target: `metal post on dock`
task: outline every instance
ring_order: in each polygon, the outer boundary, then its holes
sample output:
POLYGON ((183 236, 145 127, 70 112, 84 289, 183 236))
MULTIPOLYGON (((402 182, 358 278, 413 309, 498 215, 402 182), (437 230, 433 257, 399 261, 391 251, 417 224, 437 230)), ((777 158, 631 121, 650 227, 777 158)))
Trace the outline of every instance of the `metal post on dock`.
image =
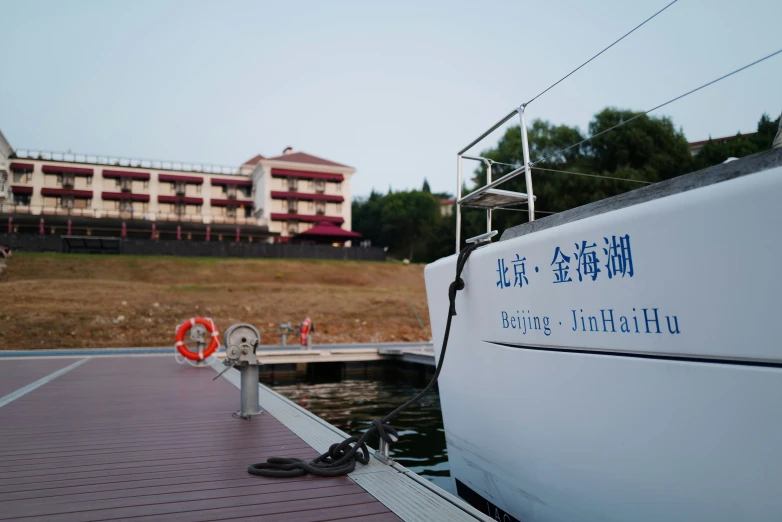
POLYGON ((241 388, 241 395, 239 416, 242 418, 247 418, 260 412, 259 401, 259 364, 248 364, 239 367, 241 388))
POLYGON ((260 334, 254 326, 244 323, 231 325, 226 331, 224 338, 226 347, 224 363, 227 367, 225 371, 233 367, 238 368, 240 375, 240 410, 233 415, 239 418, 248 419, 255 415, 263 413, 259 404, 259 371, 260 363, 255 355, 260 344, 260 334))

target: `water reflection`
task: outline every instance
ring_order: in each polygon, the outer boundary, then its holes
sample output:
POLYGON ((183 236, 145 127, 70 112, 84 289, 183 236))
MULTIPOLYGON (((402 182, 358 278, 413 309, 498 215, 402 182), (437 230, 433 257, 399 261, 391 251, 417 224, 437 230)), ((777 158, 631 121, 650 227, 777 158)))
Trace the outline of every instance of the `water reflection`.
MULTIPOLYGON (((426 385, 428 377, 407 373, 400 370, 389 369, 368 377, 354 378, 350 377, 330 382, 323 382, 306 377, 293 381, 271 381, 261 378, 265 383, 289 399, 301 405, 333 425, 348 433, 357 435, 367 430, 372 420, 383 416, 418 392, 426 385)), ((399 414, 391 423, 399 430, 400 440, 391 447, 391 455, 398 462, 450 492, 454 492, 448 465, 445 440, 438 393, 435 389, 421 401, 399 414)), ((371 437, 369 445, 376 448, 378 443, 376 437, 371 437)))

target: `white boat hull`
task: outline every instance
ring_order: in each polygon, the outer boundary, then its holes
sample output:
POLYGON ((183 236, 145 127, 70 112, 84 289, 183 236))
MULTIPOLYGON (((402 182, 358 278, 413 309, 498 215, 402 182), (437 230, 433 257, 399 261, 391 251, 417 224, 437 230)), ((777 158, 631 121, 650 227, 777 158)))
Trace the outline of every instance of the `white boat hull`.
MULTIPOLYGON (((472 254, 464 270, 465 290, 459 294, 440 385, 451 475, 488 502, 482 509, 499 518, 542 521, 694 521, 781 520, 782 504, 782 239, 779 203, 782 198, 782 168, 776 168, 652 200, 483 247, 472 254), (517 276, 521 259, 525 259, 523 276, 517 276)), ((447 289, 455 274, 454 255, 427 266, 426 281, 436 354, 438 358, 448 308, 447 289)))

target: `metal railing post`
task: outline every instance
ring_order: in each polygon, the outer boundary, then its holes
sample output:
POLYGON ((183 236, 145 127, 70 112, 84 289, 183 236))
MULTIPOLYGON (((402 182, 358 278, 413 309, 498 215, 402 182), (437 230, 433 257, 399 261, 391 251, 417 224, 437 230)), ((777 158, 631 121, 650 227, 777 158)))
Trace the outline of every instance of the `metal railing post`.
POLYGON ((259 413, 259 365, 254 364, 239 366, 241 388, 240 411, 240 416, 244 417, 248 417, 253 415, 259 413))
POLYGON ((461 208, 458 202, 462 196, 462 152, 457 155, 457 182, 455 210, 456 214, 456 240, 455 251, 458 255, 460 251, 461 223, 461 208))
MULTIPOLYGON (((487 222, 487 227, 486 232, 488 233, 492 231, 492 211, 489 207, 486 212, 487 222)), ((487 184, 492 182, 492 165, 491 161, 485 161, 486 166, 487 170, 487 184)))
POLYGON ((534 221, 535 217, 534 204, 534 199, 530 163, 527 131, 525 117, 526 104, 519 107, 518 111, 520 118, 520 123, 522 143, 526 190, 528 198, 528 214, 530 222, 534 221))

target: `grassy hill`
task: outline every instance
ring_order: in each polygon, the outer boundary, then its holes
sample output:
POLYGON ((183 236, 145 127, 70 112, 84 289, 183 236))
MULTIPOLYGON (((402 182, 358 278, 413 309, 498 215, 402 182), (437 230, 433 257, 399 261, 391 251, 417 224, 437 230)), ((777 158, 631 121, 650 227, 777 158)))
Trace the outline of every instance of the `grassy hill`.
POLYGON ((317 325, 313 343, 418 341, 429 339, 430 334, 422 265, 408 265, 362 262, 262 259, 256 260, 55 254, 32 254, 16 253, 0 276, 0 349, 82 347, 124 347, 173 345, 175 327, 188 317, 201 315, 213 318, 221 331, 235 322, 249 322, 260 330, 263 344, 278 344, 277 325, 281 322, 299 323, 308 315, 317 325))

